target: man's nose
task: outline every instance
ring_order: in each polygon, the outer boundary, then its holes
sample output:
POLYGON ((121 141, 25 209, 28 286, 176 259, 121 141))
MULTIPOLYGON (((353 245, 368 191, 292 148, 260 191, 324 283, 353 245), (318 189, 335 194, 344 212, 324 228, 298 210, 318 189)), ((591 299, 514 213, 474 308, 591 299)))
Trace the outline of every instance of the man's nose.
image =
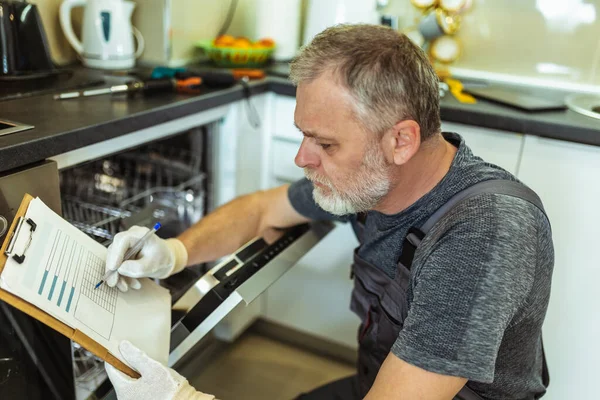
POLYGON ((317 153, 317 149, 315 144, 310 143, 309 139, 305 137, 302 142, 295 158, 295 163, 298 167, 303 168, 317 168, 320 164, 320 159, 317 153))

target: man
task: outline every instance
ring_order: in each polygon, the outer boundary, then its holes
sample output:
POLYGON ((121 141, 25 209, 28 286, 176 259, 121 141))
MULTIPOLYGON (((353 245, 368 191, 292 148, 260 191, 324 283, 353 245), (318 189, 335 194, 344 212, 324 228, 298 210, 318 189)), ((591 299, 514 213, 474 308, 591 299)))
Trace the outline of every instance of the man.
MULTIPOLYGON (((350 307, 360 316, 358 375, 325 386, 300 397, 304 399, 451 399, 455 398, 532 399, 543 396, 545 385, 541 329, 548 302, 553 261, 553 250, 550 227, 544 212, 530 201, 504 194, 486 193, 473 196, 457 205, 430 230, 409 264, 399 262, 409 228, 419 227, 454 195, 482 181, 500 179, 518 182, 511 174, 474 156, 458 134, 441 134, 437 77, 423 52, 404 36, 388 28, 365 25, 331 27, 320 34, 291 64, 291 78, 298 88, 294 121, 304 138, 294 162, 305 171, 307 179, 237 199, 213 212, 176 239, 162 240, 154 236, 141 251, 140 260, 121 262, 125 252, 146 230, 138 228, 119 234, 110 249, 106 267, 120 271, 109 284, 124 290, 136 284, 128 279, 145 276, 165 278, 187 266, 208 261, 230 253, 251 238, 274 228, 288 227, 311 220, 336 219, 351 222, 360 242, 353 267, 355 286, 350 307)), ((182 377, 157 363, 137 381, 126 379, 109 366, 109 373, 118 393, 167 393, 178 400, 177 389, 193 392, 182 377)), ((143 367, 145 356, 126 343, 122 354, 135 367, 143 367)))

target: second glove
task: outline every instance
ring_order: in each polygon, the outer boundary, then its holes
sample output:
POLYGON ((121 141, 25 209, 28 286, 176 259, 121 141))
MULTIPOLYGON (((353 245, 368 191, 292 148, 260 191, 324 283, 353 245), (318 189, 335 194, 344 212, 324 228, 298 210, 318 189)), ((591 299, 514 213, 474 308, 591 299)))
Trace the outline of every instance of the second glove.
POLYGON ((133 247, 138 240, 148 232, 149 228, 133 226, 126 231, 116 234, 108 250, 106 264, 106 271, 118 269, 118 273, 113 274, 106 280, 106 284, 112 287, 116 286, 122 291, 127 291, 129 287, 136 289, 142 287, 136 278, 146 277, 163 279, 182 270, 187 265, 188 252, 182 242, 175 238, 164 240, 153 234, 148 238, 135 258, 130 260, 123 261, 123 257, 129 248, 133 247))

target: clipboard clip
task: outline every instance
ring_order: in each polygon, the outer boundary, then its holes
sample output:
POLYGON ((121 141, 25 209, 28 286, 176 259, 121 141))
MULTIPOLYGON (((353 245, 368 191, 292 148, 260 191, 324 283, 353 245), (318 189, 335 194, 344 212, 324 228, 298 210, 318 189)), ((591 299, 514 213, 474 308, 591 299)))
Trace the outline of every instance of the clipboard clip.
POLYGON ((6 250, 5 254, 10 257, 11 256, 17 263, 22 264, 25 259, 25 254, 27 250, 31 244, 33 236, 33 232, 35 231, 37 226, 35 222, 30 218, 25 219, 22 215, 18 220, 15 230, 12 232, 10 240, 6 250), (14 249, 16 241, 18 236, 21 232, 24 221, 29 225, 29 237, 24 249, 21 255, 13 254, 14 249))

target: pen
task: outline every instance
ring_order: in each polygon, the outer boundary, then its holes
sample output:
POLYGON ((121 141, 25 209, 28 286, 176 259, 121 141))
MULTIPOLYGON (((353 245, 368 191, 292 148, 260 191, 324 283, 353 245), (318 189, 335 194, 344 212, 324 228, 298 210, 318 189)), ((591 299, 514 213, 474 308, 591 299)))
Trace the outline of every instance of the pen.
MULTIPOLYGON (((129 249, 124 256, 123 261, 129 260, 135 256, 141 249, 146 240, 153 234, 161 227, 161 223, 156 223, 152 229, 150 230, 136 242, 136 244, 129 249)), ((114 273, 118 271, 116 270, 111 270, 107 271, 101 281, 96 284, 94 289, 96 289, 104 282, 114 273)))

